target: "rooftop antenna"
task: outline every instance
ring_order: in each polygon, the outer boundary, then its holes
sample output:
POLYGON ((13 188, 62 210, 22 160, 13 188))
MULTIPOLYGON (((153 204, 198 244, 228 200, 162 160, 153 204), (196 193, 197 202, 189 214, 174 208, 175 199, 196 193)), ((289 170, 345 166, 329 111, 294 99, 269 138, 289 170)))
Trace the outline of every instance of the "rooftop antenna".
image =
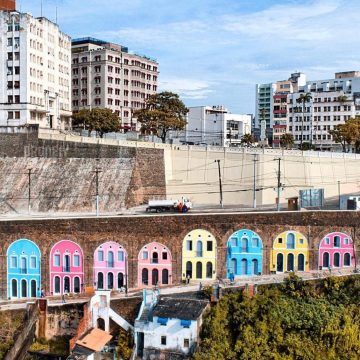
POLYGON ((43 15, 43 0, 41 0, 41 18, 43 15))
POLYGON ((55 23, 58 24, 58 8, 56 5, 56 18, 55 23))

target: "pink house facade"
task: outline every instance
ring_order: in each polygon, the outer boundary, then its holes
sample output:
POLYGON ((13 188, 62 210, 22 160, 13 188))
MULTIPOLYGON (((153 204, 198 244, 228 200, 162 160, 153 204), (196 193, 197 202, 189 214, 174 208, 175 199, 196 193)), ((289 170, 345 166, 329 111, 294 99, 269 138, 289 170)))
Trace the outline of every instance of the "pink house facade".
POLYGON ((93 269, 94 273, 94 285, 96 289, 121 289, 126 287, 127 279, 127 254, 123 246, 113 241, 109 241, 100 245, 95 251, 94 256, 94 265, 93 269))
POLYGON ((146 245, 140 250, 138 258, 138 283, 139 287, 153 286, 158 285, 170 285, 172 282, 172 258, 170 250, 165 246, 157 242, 153 242, 146 245))
POLYGON ((81 293, 84 289, 83 251, 80 246, 74 242, 69 240, 61 240, 53 246, 50 252, 50 292, 54 295, 60 295, 66 293, 81 293))
POLYGON ((338 232, 333 232, 328 234, 321 240, 319 248, 319 267, 323 269, 333 268, 337 268, 350 267, 355 266, 354 245, 352 240, 350 236, 344 233, 338 232))

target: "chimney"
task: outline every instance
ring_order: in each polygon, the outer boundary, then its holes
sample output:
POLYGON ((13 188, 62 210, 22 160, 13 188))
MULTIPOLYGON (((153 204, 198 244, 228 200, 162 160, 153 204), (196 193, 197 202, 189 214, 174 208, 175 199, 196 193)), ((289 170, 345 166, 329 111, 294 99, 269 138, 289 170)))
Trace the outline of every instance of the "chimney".
POLYGON ((11 11, 15 11, 16 9, 16 0, 0 0, 0 10, 11 11))

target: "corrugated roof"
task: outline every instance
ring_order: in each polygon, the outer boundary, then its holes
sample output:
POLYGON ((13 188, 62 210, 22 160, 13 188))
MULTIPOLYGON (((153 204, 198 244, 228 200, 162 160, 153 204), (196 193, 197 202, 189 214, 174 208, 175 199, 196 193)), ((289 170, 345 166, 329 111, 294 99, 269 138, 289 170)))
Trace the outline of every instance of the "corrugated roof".
POLYGON ((112 339, 112 336, 107 332, 96 328, 94 329, 93 329, 81 339, 80 339, 75 343, 78 345, 94 351, 95 352, 102 350, 105 345, 112 339))

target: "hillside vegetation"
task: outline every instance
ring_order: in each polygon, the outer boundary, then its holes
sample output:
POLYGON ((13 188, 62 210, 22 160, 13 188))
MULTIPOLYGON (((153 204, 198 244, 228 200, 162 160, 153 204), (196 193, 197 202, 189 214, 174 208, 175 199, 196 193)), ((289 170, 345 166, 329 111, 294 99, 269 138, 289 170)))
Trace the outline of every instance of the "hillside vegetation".
POLYGON ((360 276, 355 276, 343 278, 330 278, 317 282, 304 282, 295 275, 291 275, 283 285, 263 287, 259 290, 258 294, 251 298, 246 294, 240 292, 229 294, 222 298, 218 304, 210 310, 204 321, 201 346, 199 351, 194 355, 194 360, 228 359, 309 360, 351 360, 360 359, 360 276))

